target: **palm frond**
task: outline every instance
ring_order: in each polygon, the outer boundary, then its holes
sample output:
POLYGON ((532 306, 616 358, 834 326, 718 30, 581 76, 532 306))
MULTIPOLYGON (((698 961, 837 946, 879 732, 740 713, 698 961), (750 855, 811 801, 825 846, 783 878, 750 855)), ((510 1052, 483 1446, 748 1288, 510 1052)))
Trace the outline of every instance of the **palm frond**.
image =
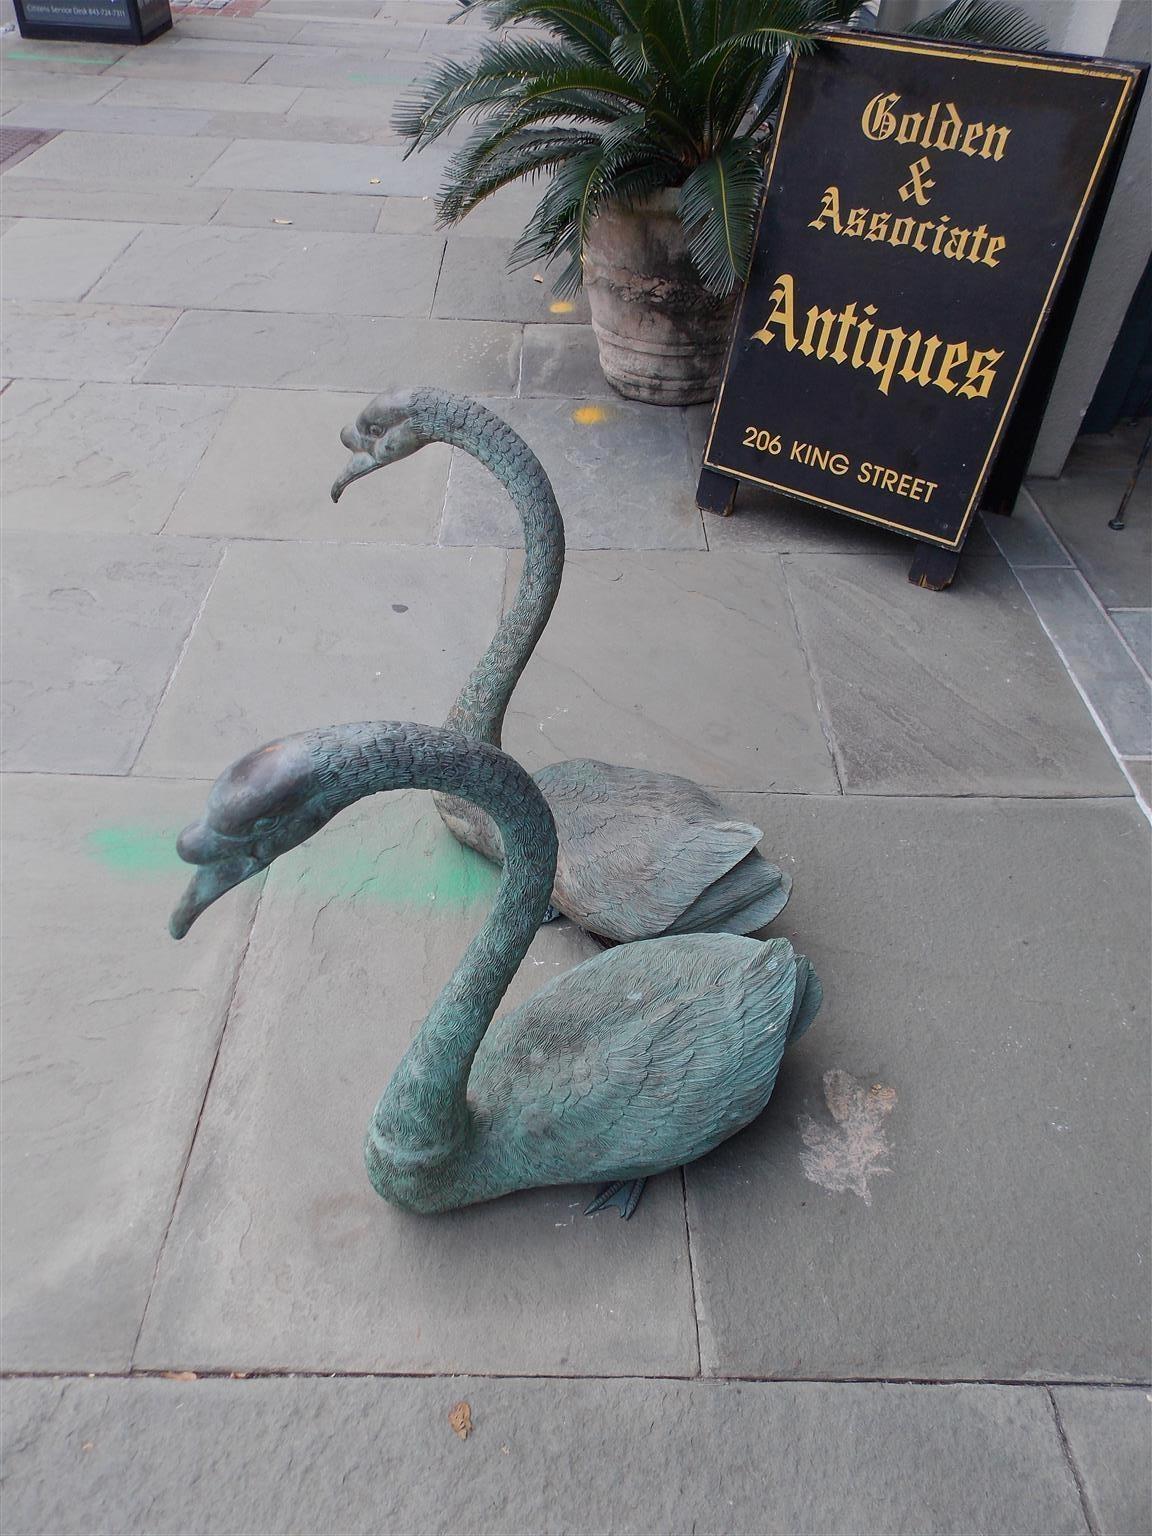
POLYGON ((981 44, 1010 50, 1043 51, 1047 46, 1047 33, 1016 7, 993 0, 952 0, 952 3, 909 27, 907 34, 920 37, 981 44))
POLYGON ((565 46, 534 41, 503 39, 488 43, 468 62, 448 60, 439 62, 420 85, 418 94, 402 100, 393 111, 394 130, 423 148, 464 119, 498 107, 509 99, 523 100, 528 92, 538 97, 576 88, 618 103, 621 110, 641 103, 643 98, 623 75, 613 68, 584 59, 565 46))
POLYGON ((752 140, 733 140, 693 171, 680 189, 679 210, 694 263, 709 291, 724 297, 744 280, 751 255, 755 214, 762 183, 762 159, 752 140))
POLYGON ((551 3, 542 3, 538 0, 485 0, 483 8, 492 28, 515 25, 521 23, 546 27, 558 36, 605 62, 609 59, 613 38, 618 34, 625 19, 615 5, 597 0, 555 0, 551 3))
MULTIPOLYGON (((557 292, 570 292, 580 286, 582 253, 595 215, 606 203, 640 198, 658 187, 680 188, 678 208, 694 263, 708 287, 717 294, 729 293, 748 269, 764 157, 790 59, 818 45, 822 28, 856 22, 861 0, 475 0, 493 30, 473 58, 441 61, 394 110, 392 122, 411 150, 425 147, 461 123, 475 128, 449 160, 436 205, 441 223, 454 223, 500 187, 522 180, 544 182, 540 203, 512 252, 512 263, 560 263, 557 292)), ((1043 33, 1017 9, 994 0, 955 0, 911 29, 914 35, 1029 49, 1043 46, 1043 33)))
POLYGON ((551 171, 597 146, 598 140, 593 136, 570 130, 527 130, 494 149, 489 149, 484 135, 476 136, 462 147, 448 162, 436 204, 439 224, 446 225, 458 222, 494 191, 519 180, 531 180, 546 171, 551 171))

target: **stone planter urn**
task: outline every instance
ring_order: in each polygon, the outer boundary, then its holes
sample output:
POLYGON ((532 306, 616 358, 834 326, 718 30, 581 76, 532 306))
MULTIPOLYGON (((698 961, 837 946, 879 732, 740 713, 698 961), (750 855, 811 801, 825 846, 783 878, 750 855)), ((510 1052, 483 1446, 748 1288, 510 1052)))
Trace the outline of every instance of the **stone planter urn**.
POLYGON ((703 286, 690 259, 684 232, 676 214, 678 190, 664 189, 631 206, 608 204, 595 216, 585 247, 584 280, 602 369, 611 386, 626 397, 654 404, 683 405, 710 401, 715 398, 738 294, 719 300, 703 286))

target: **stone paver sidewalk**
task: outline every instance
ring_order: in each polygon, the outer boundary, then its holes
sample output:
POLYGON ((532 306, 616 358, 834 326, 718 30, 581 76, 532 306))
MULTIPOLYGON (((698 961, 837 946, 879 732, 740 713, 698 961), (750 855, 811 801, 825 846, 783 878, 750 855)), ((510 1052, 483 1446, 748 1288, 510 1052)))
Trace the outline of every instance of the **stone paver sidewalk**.
MULTIPOLYGON (((907 584, 905 544, 853 523, 749 495, 734 520, 701 519, 692 494, 705 412, 644 408, 613 397, 599 374, 584 302, 558 307, 547 285, 502 267, 531 195, 510 192, 447 235, 432 226, 441 155, 405 159, 388 125, 393 102, 433 55, 476 47, 476 18, 448 28, 449 0, 252 0, 181 10, 174 33, 140 51, 2 39, 3 129, 46 135, 3 174, 6 956, 4 1321, 5 1529, 9 1535, 564 1532, 1132 1536, 1148 1527, 1148 826, 1130 787, 1148 753, 1111 732, 1124 772, 1046 633, 1045 595, 1082 565, 1130 644, 1140 641, 1140 591, 1077 540, 1076 491, 1035 489, 1046 515, 976 531, 953 592, 937 597, 907 584), (765 828, 765 850, 795 873, 794 899, 774 927, 815 959, 828 999, 758 1123, 697 1166, 654 1181, 634 1221, 583 1218, 584 1188, 535 1191, 433 1221, 406 1217, 378 1201, 361 1170, 362 1129, 393 1064, 484 913, 496 876, 449 840, 423 795, 375 799, 215 908, 178 947, 164 927, 184 880, 172 844, 218 771, 261 740, 333 719, 441 717, 497 621, 518 572, 518 527, 497 487, 458 453, 431 448, 329 503, 343 425, 376 390, 420 382, 476 394, 518 427, 554 477, 571 550, 556 613, 512 703, 505 744, 529 767, 583 754, 690 774, 765 828), (446 1416, 468 1400, 475 1432, 459 1441, 446 1416)), ((538 936, 508 1001, 594 950, 563 923, 538 936)), ((1119 721, 1136 721, 1126 651, 1106 679, 1119 721)))

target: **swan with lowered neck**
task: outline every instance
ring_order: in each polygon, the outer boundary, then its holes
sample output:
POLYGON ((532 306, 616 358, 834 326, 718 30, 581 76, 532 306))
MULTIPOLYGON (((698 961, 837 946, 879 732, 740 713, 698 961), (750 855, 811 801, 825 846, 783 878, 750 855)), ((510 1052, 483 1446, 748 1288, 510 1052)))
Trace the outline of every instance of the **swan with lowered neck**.
MULTIPOLYGON (((686 778, 587 760, 572 760, 545 767, 534 776, 556 819, 560 849, 552 906, 595 934, 617 943, 681 932, 752 933, 775 918, 789 899, 791 878, 755 851, 763 833, 754 824, 732 819, 709 793, 686 778)), ((429 388, 377 397, 340 436, 353 455, 331 490, 335 502, 350 483, 435 441, 459 447, 487 467, 506 488, 523 522, 525 559, 516 597, 452 708, 446 725, 499 748, 511 695, 547 623, 560 588, 564 562, 564 526, 548 476, 530 448, 506 423, 473 400, 429 388)), ((500 842, 489 817, 454 798, 436 796, 441 816, 458 840, 499 862, 500 842)))
POLYGON ((371 1182, 384 1199, 415 1212, 441 1212, 526 1188, 588 1180, 606 1183, 588 1210, 616 1202, 630 1216, 646 1177, 696 1159, 752 1121, 771 1095, 785 1044, 809 1026, 820 1004, 820 983, 784 938, 763 942, 727 934, 678 935, 611 949, 549 982, 531 1000, 493 1023, 494 1014, 542 919, 556 875, 556 832, 548 804, 531 777, 503 752, 454 731, 410 724, 364 723, 313 730, 272 743, 238 760, 214 783, 202 818, 179 835, 179 855, 198 868, 169 924, 173 938, 182 939, 205 908, 367 794, 408 787, 437 789, 475 806, 496 823, 504 853, 501 883, 492 909, 404 1055, 372 1117, 365 1153, 371 1182))

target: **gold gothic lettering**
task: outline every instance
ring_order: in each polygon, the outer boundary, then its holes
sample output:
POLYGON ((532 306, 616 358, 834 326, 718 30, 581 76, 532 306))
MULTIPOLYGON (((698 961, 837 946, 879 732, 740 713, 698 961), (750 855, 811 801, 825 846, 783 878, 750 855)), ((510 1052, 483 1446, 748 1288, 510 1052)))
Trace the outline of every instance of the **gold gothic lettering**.
POLYGON ((899 93, 876 94, 867 104, 861 118, 861 128, 866 137, 874 141, 892 140, 900 145, 915 145, 944 152, 957 151, 965 156, 1000 161, 1004 156, 1010 128, 981 122, 965 123, 953 102, 933 103, 926 113, 906 112, 898 116, 892 111, 901 100, 899 93))
POLYGON ((966 399, 988 399, 1004 352, 996 349, 971 347, 967 341, 946 342, 934 335, 926 338, 920 330, 908 331, 899 326, 877 326, 877 306, 850 302, 837 312, 814 305, 802 314, 798 313, 794 277, 785 272, 779 275, 770 296, 771 312, 753 338, 767 346, 778 338, 788 352, 799 351, 800 355, 865 369, 876 377, 876 388, 887 396, 894 378, 923 387, 934 386, 947 394, 966 399))
POLYGON ((983 223, 971 229, 953 225, 948 214, 940 214, 934 219, 917 219, 908 215, 894 216, 890 211, 876 211, 866 208, 842 208, 839 187, 831 186, 824 191, 820 210, 808 226, 819 231, 829 229, 838 235, 885 242, 897 246, 909 246, 920 252, 996 267, 1007 243, 1004 237, 991 235, 983 223))

